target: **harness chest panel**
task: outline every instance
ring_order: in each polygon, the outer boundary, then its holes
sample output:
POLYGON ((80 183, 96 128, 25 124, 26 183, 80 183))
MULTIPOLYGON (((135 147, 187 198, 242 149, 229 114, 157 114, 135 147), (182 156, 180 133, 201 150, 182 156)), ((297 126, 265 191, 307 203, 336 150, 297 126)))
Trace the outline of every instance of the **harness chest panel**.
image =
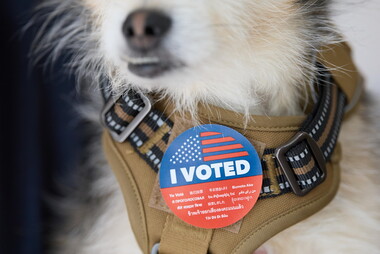
MULTIPOLYGON (((169 143, 177 136, 192 126, 191 122, 175 114, 168 115, 159 104, 153 107, 137 93, 131 91, 125 94, 115 102, 108 104, 103 113, 105 125, 110 131, 103 134, 104 149, 108 160, 118 180, 124 195, 132 227, 138 242, 144 253, 149 253, 155 244, 160 243, 159 250, 161 254, 179 253, 173 250, 181 250, 180 253, 203 254, 208 253, 251 253, 269 238, 313 214, 328 204, 335 195, 339 185, 339 170, 340 150, 337 139, 346 104, 355 101, 355 93, 351 92, 360 81, 360 75, 356 73, 350 81, 352 85, 345 83, 341 90, 343 79, 336 79, 321 65, 316 87, 320 90, 318 102, 308 116, 278 117, 251 116, 255 120, 244 126, 243 116, 227 110, 211 106, 199 107, 200 124, 218 124, 228 126, 243 134, 256 148, 260 154, 264 177, 259 201, 246 217, 231 227, 223 229, 203 229, 194 227, 182 221, 169 212, 157 188, 157 172, 160 167, 162 157, 169 143)), ((332 53, 342 54, 350 59, 344 43, 342 52, 338 44, 332 53)), ((327 55, 321 59, 330 59, 327 55)))

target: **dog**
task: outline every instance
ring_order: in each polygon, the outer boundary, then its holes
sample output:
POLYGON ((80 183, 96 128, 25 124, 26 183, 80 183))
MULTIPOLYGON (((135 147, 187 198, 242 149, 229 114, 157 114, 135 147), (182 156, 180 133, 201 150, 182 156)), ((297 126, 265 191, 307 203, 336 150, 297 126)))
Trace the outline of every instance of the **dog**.
MULTIPOLYGON (((331 0, 211 0, 205 1, 163 0, 51 0, 41 5, 37 11, 47 14, 43 18, 48 21, 37 36, 35 55, 40 56, 48 54, 54 60, 60 53, 68 50, 72 52, 71 66, 81 80, 85 80, 89 103, 79 109, 83 117, 92 123, 92 141, 88 146, 87 154, 91 156, 78 170, 79 187, 57 203, 55 209, 66 216, 63 222, 55 226, 51 247, 53 253, 141 253, 134 239, 121 193, 115 179, 104 158, 100 142, 101 128, 98 117, 103 105, 98 85, 106 79, 110 84, 109 89, 118 94, 131 88, 146 94, 154 93, 171 101, 176 112, 191 112, 196 122, 198 103, 205 103, 241 113, 249 121, 251 115, 279 116, 292 116, 306 114, 300 102, 309 99, 308 92, 318 70, 315 64, 315 58, 322 46, 341 41, 340 36, 330 17, 331 0)), ((378 162, 380 141, 373 118, 367 117, 376 114, 373 104, 366 103, 344 124, 340 141, 344 150, 341 164, 342 172, 340 189, 332 202, 320 212, 276 235, 255 252, 273 254, 288 253, 380 253, 380 238, 379 216, 380 200, 378 162)))

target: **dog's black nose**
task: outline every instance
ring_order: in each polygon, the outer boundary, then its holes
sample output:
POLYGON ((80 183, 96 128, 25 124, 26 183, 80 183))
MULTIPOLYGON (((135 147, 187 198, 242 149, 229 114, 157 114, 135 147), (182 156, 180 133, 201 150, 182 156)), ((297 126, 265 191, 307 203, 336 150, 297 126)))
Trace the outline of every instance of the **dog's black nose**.
POLYGON ((172 22, 170 18, 164 14, 160 12, 153 10, 137 10, 129 15, 123 25, 123 33, 127 40, 129 46, 133 49, 139 51, 148 51, 155 48, 169 30, 172 22))

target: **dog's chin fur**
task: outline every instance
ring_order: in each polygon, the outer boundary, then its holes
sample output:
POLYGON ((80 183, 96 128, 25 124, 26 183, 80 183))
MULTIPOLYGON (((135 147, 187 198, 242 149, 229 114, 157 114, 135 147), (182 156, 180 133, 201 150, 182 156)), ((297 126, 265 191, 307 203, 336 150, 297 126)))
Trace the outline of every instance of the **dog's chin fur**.
POLYGON ((90 1, 71 0, 57 3, 55 12, 65 12, 64 17, 42 39, 39 49, 43 53, 46 45, 51 45, 54 41, 59 44, 54 47, 54 53, 61 52, 63 47, 67 46, 75 52, 74 64, 80 66, 75 69, 93 80, 100 75, 106 75, 111 82, 113 90, 122 91, 131 87, 148 92, 153 91, 168 97, 173 101, 179 111, 191 111, 195 115, 198 102, 210 103, 247 114, 292 115, 303 113, 299 103, 300 97, 305 97, 308 85, 313 78, 315 71, 313 59, 321 45, 337 39, 327 17, 326 1, 298 1, 280 0, 254 1, 249 0, 237 1, 205 1, 201 3, 197 1, 173 1, 169 0, 149 1, 134 0, 130 1, 115 0, 105 3, 99 0, 90 1), (127 62, 122 58, 129 54, 126 42, 120 30, 127 14, 141 7, 161 10, 169 14, 173 20, 173 28, 163 42, 162 49, 167 57, 178 66, 155 78, 150 79, 138 77, 129 71, 127 62))
MULTIPOLYGON (((43 13, 49 10, 48 16, 43 16, 47 21, 36 40, 36 62, 42 56, 49 54, 54 61, 61 52, 69 50, 73 53, 71 67, 82 80, 91 81, 94 94, 98 89, 100 82, 109 82, 112 90, 119 93, 131 88, 145 92, 153 92, 172 101, 177 111, 189 111, 196 116, 198 102, 212 104, 245 114, 247 118, 252 114, 269 115, 294 115, 304 113, 300 102, 306 100, 317 69, 314 61, 320 47, 339 40, 328 18, 329 0, 224 0, 193 1, 177 0, 109 0, 50 0, 42 4, 39 11, 43 13), (130 53, 121 31, 122 25, 129 13, 143 7, 157 9, 167 13, 173 20, 173 28, 163 42, 161 54, 171 60, 175 67, 154 78, 142 78, 131 73, 124 58, 130 53)), ((357 147, 365 140, 369 140, 378 135, 368 136, 372 130, 357 116, 343 132, 349 137, 342 142, 345 147, 352 147, 344 157, 342 183, 338 196, 326 209, 307 220, 294 226, 270 240, 264 247, 264 253, 378 253, 380 245, 377 239, 380 235, 378 226, 379 194, 376 188, 374 165, 375 155, 369 156, 366 151, 375 152, 378 144, 372 143, 363 147, 357 147)), ((126 229, 129 224, 122 197, 114 179, 105 163, 91 159, 80 172, 93 171, 94 179, 76 192, 76 196, 61 202, 67 209, 61 209, 73 214, 57 234, 58 244, 54 246, 57 253, 126 253, 138 253, 131 231, 126 229)), ((101 108, 82 107, 84 117, 95 123, 101 108)), ((100 142, 90 146, 100 155, 100 142)), ((101 99, 95 97, 94 104, 99 104, 101 99)), ((95 131, 93 136, 98 137, 100 131, 95 131)), ((96 123, 95 129, 100 130, 96 123)))

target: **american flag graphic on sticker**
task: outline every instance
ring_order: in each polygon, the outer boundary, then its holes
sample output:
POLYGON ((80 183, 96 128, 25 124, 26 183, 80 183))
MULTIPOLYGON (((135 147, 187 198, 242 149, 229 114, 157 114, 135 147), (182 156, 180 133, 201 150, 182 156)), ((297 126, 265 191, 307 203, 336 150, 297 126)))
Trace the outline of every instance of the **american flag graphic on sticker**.
POLYGON ((252 144, 240 133, 228 127, 210 124, 195 127, 188 130, 177 137, 168 148, 163 157, 160 172, 160 186, 162 194, 168 206, 179 218, 192 225, 204 228, 219 228, 228 226, 243 218, 253 207, 259 196, 262 183, 262 171, 260 159, 252 144))

